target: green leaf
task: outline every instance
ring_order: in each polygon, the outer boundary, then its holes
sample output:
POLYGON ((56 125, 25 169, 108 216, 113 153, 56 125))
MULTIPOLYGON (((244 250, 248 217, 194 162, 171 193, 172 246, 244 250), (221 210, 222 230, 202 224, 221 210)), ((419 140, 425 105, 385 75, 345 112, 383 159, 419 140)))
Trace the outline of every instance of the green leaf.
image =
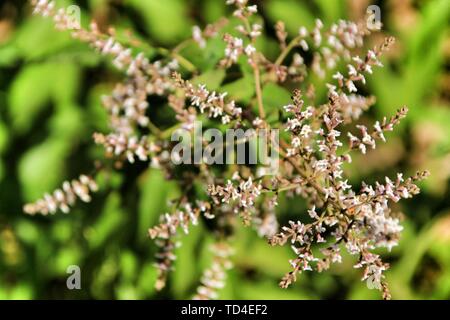
POLYGON ((188 294, 188 289, 193 285, 195 280, 199 281, 196 276, 201 274, 202 270, 198 268, 198 256, 197 247, 203 231, 202 224, 197 225, 199 226, 190 226, 190 230, 189 235, 181 238, 181 247, 176 250, 177 259, 175 262, 175 270, 171 275, 172 281, 172 288, 175 295, 178 299, 188 299, 192 297, 186 295, 188 294))
POLYGON ((52 267, 54 275, 62 276, 66 275, 67 267, 73 265, 80 265, 83 257, 83 252, 82 254, 81 248, 75 245, 71 245, 69 246, 65 246, 58 250, 52 259, 52 267))
POLYGON ((26 65, 14 79, 9 92, 9 109, 13 121, 12 123, 14 128, 21 132, 28 130, 31 125, 33 120, 36 116, 49 101, 53 92, 51 80, 53 77, 53 70, 48 63, 40 63, 36 64, 26 65))
POLYGON ((298 34, 299 27, 304 26, 310 29, 314 26, 314 19, 308 7, 301 2, 293 0, 286 0, 282 1, 276 0, 270 0, 265 3, 266 8, 265 11, 273 24, 280 20, 284 22, 286 26, 286 30, 293 35, 298 34))
POLYGON ((92 283, 89 283, 91 293, 94 298, 99 299, 105 299, 110 296, 110 288, 117 275, 119 271, 119 265, 117 253, 110 250, 105 253, 105 257, 98 266, 96 265, 95 275, 92 279, 92 283))
POLYGON ((345 0, 336 0, 332 1, 326 0, 315 0, 315 2, 319 7, 323 13, 319 16, 324 20, 324 22, 332 23, 336 22, 340 19, 343 19, 345 16, 343 11, 345 10, 347 6, 345 0))
POLYGON ((7 299, 10 300, 26 300, 33 299, 34 294, 32 288, 30 284, 25 282, 18 282, 10 291, 7 299))
MULTIPOLYGON (((67 108, 73 106, 78 91, 81 76, 79 67, 73 63, 55 62, 48 62, 44 63, 32 64, 26 66, 16 77, 13 82, 9 95, 9 107, 11 115, 13 119, 13 127, 20 132, 28 131, 34 119, 37 115, 50 101, 55 102, 57 107, 63 112, 67 112, 67 108)), ((72 111, 72 116, 74 116, 76 111, 72 111)), ((58 134, 65 131, 61 130, 58 134)), ((75 119, 80 117, 73 117, 75 119)))
POLYGON ((63 219, 61 220, 55 221, 55 222, 51 227, 51 234, 53 239, 58 242, 64 244, 70 241, 75 231, 72 225, 73 221, 67 219, 63 219))
POLYGON ((208 23, 213 23, 217 21, 222 17, 226 16, 227 15, 225 2, 221 1, 204 1, 202 7, 203 11, 202 9, 203 16, 208 23))
POLYGON ((0 159, 0 181, 3 179, 5 171, 4 169, 4 165, 2 159, 0 159))
POLYGON ((54 71, 52 74, 52 79, 50 79, 52 87, 52 94, 54 101, 57 105, 63 105, 72 103, 77 98, 77 94, 79 90, 79 85, 81 81, 81 71, 80 66, 72 62, 67 61, 63 62, 59 62, 51 63, 50 66, 54 71))
POLYGON ((120 258, 121 270, 121 274, 122 280, 126 283, 128 283, 133 282, 137 274, 137 259, 136 257, 131 251, 127 250, 122 253, 120 258))
POLYGON ((191 45, 184 49, 182 53, 187 59, 197 66, 199 70, 204 71, 213 70, 211 69, 217 70, 216 66, 220 60, 224 57, 225 43, 220 37, 216 37, 208 40, 206 46, 203 50, 196 44, 191 45))
POLYGON ((237 101, 241 101, 244 103, 249 103, 255 93, 254 79, 250 76, 244 76, 244 77, 235 81, 222 86, 222 92, 228 92, 229 96, 233 99, 237 101))
POLYGON ((263 241, 259 238, 255 237, 255 232, 249 228, 240 228, 236 233, 234 242, 236 245, 234 258, 237 263, 241 262, 243 264, 257 268, 259 272, 262 272, 266 275, 278 278, 283 276, 287 271, 288 273, 290 267, 288 261, 293 258, 289 248, 281 247, 272 247, 265 241, 263 241), (266 259, 269 255, 272 259, 266 259))
POLYGON ((148 241, 147 232, 148 229, 158 222, 159 216, 167 211, 167 199, 176 197, 179 193, 178 187, 175 182, 166 180, 162 171, 154 169, 149 169, 140 182, 139 188, 141 193, 138 210, 139 210, 138 225, 138 239, 142 242, 148 241))
POLYGON ((88 119, 91 125, 98 131, 103 132, 107 132, 109 129, 109 125, 108 114, 106 110, 103 106, 101 102, 101 98, 103 95, 110 94, 113 89, 110 85, 100 84, 95 86, 89 91, 88 98, 88 119))
POLYGON ((112 192, 108 197, 102 213, 92 227, 90 231, 88 239, 90 247, 95 250, 105 245, 106 241, 116 232, 120 229, 126 219, 126 215, 125 214, 120 206, 121 200, 120 195, 116 192, 112 192))
POLYGON ((55 139, 51 139, 27 151, 22 157, 19 163, 19 179, 23 188, 25 199, 28 201, 33 201, 41 197, 45 193, 50 191, 57 187, 63 177, 64 161, 68 149, 66 143, 63 141, 55 139))
POLYGON ((16 47, 10 44, 7 45, 2 47, 0 47, 0 66, 4 67, 8 66, 12 66, 19 58, 19 54, 20 50, 16 47))
POLYGON ((450 15, 449 2, 445 0, 428 1, 423 10, 420 21, 417 25, 406 37, 402 42, 407 44, 405 51, 405 55, 402 59, 404 63, 401 65, 400 74, 396 74, 387 67, 380 69, 374 70, 374 75, 368 79, 377 98, 379 108, 374 108, 380 110, 383 115, 394 113, 396 109, 403 105, 407 105, 410 109, 410 116, 404 120, 409 121, 414 118, 421 119, 424 108, 427 105, 426 98, 434 93, 436 81, 441 73, 440 69, 443 63, 443 45, 447 28, 446 28, 450 15))
POLYGON ((136 300, 140 298, 136 289, 133 285, 121 283, 115 287, 115 293, 117 297, 117 299, 122 300, 136 300))
POLYGON ((84 121, 84 114, 79 106, 68 104, 66 105, 59 105, 58 107, 59 111, 52 117, 49 124, 52 136, 56 137, 61 140, 65 141, 69 145, 75 146, 80 139, 80 137, 84 137, 83 132, 86 125, 86 121, 84 121))
POLYGON ((148 0, 144 1, 140 0, 128 0, 124 3, 133 8, 141 15, 148 31, 155 40, 168 44, 173 44, 189 36, 191 32, 191 26, 187 13, 186 1, 177 0, 167 0, 163 1, 157 0, 148 0))
POLYGON ((263 104, 266 110, 267 111, 271 112, 279 110, 284 106, 291 102, 291 94, 288 90, 273 83, 270 83, 263 87, 262 93, 263 99, 263 104))
POLYGON ((155 291, 155 287, 154 285, 157 280, 157 270, 154 265, 154 261, 146 263, 142 266, 140 271, 139 273, 139 277, 137 282, 137 286, 142 298, 150 297, 155 291))
POLYGON ((204 84, 210 90, 215 90, 219 89, 220 85, 222 82, 225 76, 225 70, 221 69, 217 69, 219 70, 211 70, 207 71, 196 77, 192 79, 192 83, 197 85, 198 84, 204 84))
POLYGON ((29 60, 42 58, 58 51, 71 45, 73 42, 68 32, 58 32, 54 27, 53 21, 39 17, 33 17, 25 21, 18 31, 12 45, 19 51, 22 56, 29 60))
POLYGON ((289 290, 284 290, 278 287, 276 282, 266 281, 251 282, 245 279, 239 279, 237 289, 235 293, 236 295, 236 299, 240 299, 247 300, 245 299, 268 300, 302 300, 314 298, 306 294, 299 291, 289 290))
POLYGON ((8 143, 9 133, 7 128, 5 124, 1 122, 0 123, 0 155, 6 148, 8 143))

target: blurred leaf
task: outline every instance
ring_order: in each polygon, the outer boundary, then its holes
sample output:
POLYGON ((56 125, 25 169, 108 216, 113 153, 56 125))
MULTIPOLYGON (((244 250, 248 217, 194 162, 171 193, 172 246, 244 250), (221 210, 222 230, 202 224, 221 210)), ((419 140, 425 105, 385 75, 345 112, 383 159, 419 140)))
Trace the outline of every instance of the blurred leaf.
POLYGON ((28 283, 22 282, 20 282, 10 290, 8 298, 10 300, 28 300, 33 298, 33 292, 31 287, 28 283))
POLYGON ((70 46, 73 42, 68 32, 56 32, 53 23, 50 19, 44 19, 41 17, 33 17, 24 21, 24 23, 19 29, 14 40, 12 45, 17 48, 21 55, 27 59, 36 59, 44 57, 52 53, 54 53, 66 47, 70 46))
POLYGON ((63 105, 71 103, 76 99, 79 89, 79 85, 81 78, 81 70, 79 66, 72 62, 66 61, 57 62, 50 64, 51 68, 54 68, 54 72, 52 74, 52 78, 47 80, 53 82, 51 87, 52 89, 52 94, 54 98, 54 102, 58 105, 63 105))
POLYGON ((213 70, 207 71, 203 73, 199 76, 193 78, 192 81, 193 84, 200 85, 204 84, 210 90, 215 90, 219 89, 220 85, 222 82, 225 76, 225 70, 221 69, 217 70, 213 70))
POLYGON ((26 65, 15 78, 11 86, 9 93, 9 108, 13 122, 13 127, 22 132, 28 130, 33 120, 42 109, 49 102, 52 92, 52 87, 51 80, 53 71, 48 63, 41 63, 39 64, 34 64, 26 65))
POLYGON ((202 12, 203 16, 204 17, 206 22, 211 23, 213 23, 217 21, 222 17, 226 16, 226 7, 225 2, 219 1, 205 1, 203 4, 202 8, 202 12))
MULTIPOLYGON (((72 239, 74 231, 73 228, 73 221, 65 219, 63 220, 59 220, 54 223, 51 227, 52 231, 51 229, 52 238, 60 243, 64 244, 64 243, 68 242, 72 239)), ((27 230, 31 231, 29 225, 26 230, 27 230)), ((24 228, 24 226, 21 227, 24 228)))
POLYGON ((117 298, 121 300, 135 300, 140 298, 136 289, 133 285, 129 284, 118 284, 120 285, 116 286, 115 291, 117 298))
POLYGON ((140 190, 141 194, 139 203, 138 232, 137 238, 142 242, 148 241, 148 229, 158 222, 158 219, 161 214, 164 214, 167 209, 167 199, 176 197, 179 192, 175 182, 166 180, 162 171, 154 169, 149 169, 140 184, 140 190))
POLYGON ((249 103, 255 92, 254 79, 250 76, 244 76, 244 77, 226 85, 222 86, 222 92, 228 92, 231 99, 233 99, 237 101, 241 101, 245 103, 249 103))
POLYGON ((345 14, 344 16, 346 5, 345 0, 336 0, 332 1, 326 0, 315 0, 314 2, 318 5, 321 10, 322 14, 321 13, 321 18, 324 22, 333 23, 337 22, 340 18, 341 19, 345 18, 345 14))
POLYGON ((273 24, 280 20, 285 22, 286 28, 287 31, 294 35, 298 34, 299 28, 304 25, 306 28, 311 29, 314 25, 314 19, 310 11, 306 5, 302 2, 291 0, 278 1, 272 0, 268 0, 265 4, 265 12, 273 24))
POLYGON ((196 43, 191 45, 187 47, 183 50, 183 55, 190 61, 197 66, 199 70, 204 71, 214 70, 218 72, 217 68, 215 68, 220 60, 223 58, 225 47, 225 42, 220 37, 216 37, 208 40, 204 49, 200 48, 196 43))
POLYGON ((0 122, 0 154, 6 149, 8 142, 9 134, 8 129, 4 123, 2 122, 0 122))
POLYGON ((243 279, 239 279, 239 284, 235 291, 236 299, 251 300, 304 300, 314 298, 298 290, 289 289, 285 290, 279 288, 276 281, 265 281, 251 282, 247 280, 243 279))
POLYGON ((142 296, 142 298, 146 298, 148 297, 155 292, 155 288, 154 284, 156 283, 157 277, 157 270, 154 265, 153 260, 152 262, 143 264, 139 273, 137 284, 137 286, 142 296))
POLYGON ((103 210, 102 213, 94 224, 90 227, 89 232, 88 241, 91 248, 95 250, 103 246, 113 234, 119 230, 119 229, 124 223, 126 219, 126 216, 120 206, 121 198, 119 194, 115 192, 111 192, 108 197, 103 210))
MULTIPOLYGON (((191 285, 193 285, 194 281, 198 281, 197 276, 202 270, 198 266, 198 253, 196 249, 199 244, 199 239, 201 238, 203 229, 201 223, 197 226, 191 226, 190 231, 188 236, 185 236, 180 239, 181 247, 176 251, 177 259, 175 262, 175 269, 172 275, 173 282, 172 289, 175 295, 179 299, 190 299, 190 296, 186 296, 191 285)), ((204 241, 201 244, 206 245, 204 241)))
POLYGON ((152 36, 155 39, 166 44, 170 43, 172 44, 178 41, 184 37, 188 37, 191 32, 191 26, 187 13, 186 2, 179 0, 167 0, 163 1, 155 0, 148 0, 144 1, 138 0, 126 0, 125 3, 141 14, 148 31, 152 36))
POLYGON ((19 58, 19 54, 20 50, 18 48, 11 45, 7 45, 7 46, 0 47, 0 67, 4 67, 14 65, 12 64, 16 63, 19 58))
POLYGON ((105 257, 100 264, 96 266, 96 270, 94 271, 94 275, 90 284, 89 282, 90 289, 94 298, 101 299, 107 299, 108 297, 109 287, 112 283, 116 277, 118 272, 119 266, 117 255, 116 253, 110 250, 107 252, 105 252, 105 257))
POLYGON ((4 165, 2 160, 0 158, 0 181, 3 179, 4 175, 4 170, 5 172, 4 168, 4 165))
POLYGON ((11 115, 13 119, 13 126, 21 132, 28 130, 33 120, 44 107, 51 101, 55 102, 60 109, 64 109, 72 105, 78 91, 78 84, 80 80, 80 71, 79 67, 72 63, 52 62, 27 65, 14 80, 9 95, 9 107, 11 115))
POLYGON ((22 185, 25 198, 26 201, 33 201, 41 197, 43 194, 52 190, 61 182, 63 176, 64 160, 67 150, 66 142, 55 139, 50 139, 37 146, 27 151, 20 160, 18 169, 20 181, 22 185))
POLYGON ((235 241, 236 251, 234 258, 237 264, 244 267, 257 268, 258 271, 270 276, 277 278, 281 278, 285 273, 289 271, 290 266, 288 262, 292 257, 290 248, 280 247, 272 247, 267 242, 256 236, 256 232, 250 228, 240 228, 237 232, 235 241), (267 259, 268 255, 272 258, 267 259))
POLYGON ((50 269, 54 270, 53 271, 55 276, 66 277, 67 272, 67 268, 72 265, 81 265, 81 263, 83 256, 81 248, 75 245, 71 245, 69 246, 65 246, 53 253, 52 262, 50 269))
POLYGON ((269 84, 265 85, 262 91, 263 101, 264 106, 266 111, 273 112, 277 112, 278 110, 282 110, 282 107, 290 103, 291 103, 291 93, 286 89, 277 85, 272 83, 267 83, 269 84))
POLYGON ((410 121, 416 118, 420 118, 425 107, 424 98, 433 93, 434 84, 437 80, 439 73, 438 71, 443 62, 442 48, 450 15, 450 2, 443 0, 430 1, 425 4, 420 22, 405 41, 409 45, 405 50, 405 62, 400 75, 396 75, 387 67, 376 70, 369 83, 373 83, 373 87, 379 104, 383 113, 393 113, 398 108, 403 105, 408 105, 410 108, 410 116, 405 121, 410 121))
POLYGON ((84 114, 78 106, 70 104, 65 105, 61 105, 57 108, 60 110, 56 112, 49 123, 52 135, 53 136, 58 137, 58 139, 62 140, 75 146, 80 139, 86 137, 82 133, 85 128, 86 122, 84 118, 83 119, 84 114))
POLYGON ((131 282, 136 277, 137 273, 137 262, 136 258, 132 252, 128 250, 121 254, 121 276, 123 281, 127 282, 131 282))
POLYGON ((110 93, 113 89, 111 85, 105 84, 100 84, 92 87, 88 94, 88 103, 89 109, 87 110, 88 114, 88 119, 92 126, 97 130, 101 132, 106 132, 109 128, 108 114, 106 110, 103 106, 101 100, 102 96, 110 93))

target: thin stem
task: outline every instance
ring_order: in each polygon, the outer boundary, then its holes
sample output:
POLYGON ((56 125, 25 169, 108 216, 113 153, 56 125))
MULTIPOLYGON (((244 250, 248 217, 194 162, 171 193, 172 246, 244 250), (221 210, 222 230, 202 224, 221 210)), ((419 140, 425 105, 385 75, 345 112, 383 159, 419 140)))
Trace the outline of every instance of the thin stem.
POLYGON ((263 103, 261 85, 260 74, 259 67, 255 64, 253 67, 254 78, 255 82, 255 87, 256 91, 257 99, 259 114, 261 120, 265 120, 266 115, 265 114, 263 103))
POLYGON ((262 193, 266 193, 273 192, 278 193, 295 189, 299 187, 297 184, 293 184, 277 189, 266 189, 261 191, 262 193))
POLYGON ((181 66, 182 66, 187 70, 190 72, 194 73, 196 70, 196 69, 195 65, 184 57, 179 54, 180 53, 174 52, 165 48, 158 48, 158 52, 163 55, 171 57, 177 60, 181 66))
MULTIPOLYGON (((261 82, 261 78, 259 69, 258 65, 254 60, 251 64, 251 65, 253 69, 253 73, 255 82, 255 86, 257 98, 259 114, 259 116, 261 120, 265 120, 265 114, 262 97, 261 82)), ((252 29, 249 22, 247 18, 246 18, 242 20, 247 31, 249 40, 253 43, 256 40, 250 36, 252 29)))
POLYGON ((160 137, 164 139, 169 138, 172 134, 173 132, 180 128, 181 128, 181 124, 179 123, 175 125, 169 128, 168 128, 160 133, 160 137))
POLYGON ((191 38, 187 39, 178 44, 172 51, 174 53, 178 53, 192 42, 194 41, 192 40, 194 39, 191 38))
POLYGON ((281 65, 281 64, 292 49, 297 45, 298 45, 299 40, 301 40, 301 36, 297 36, 292 40, 290 42, 286 47, 280 54, 278 58, 276 59, 275 64, 276 65, 281 65))
POLYGON ((161 135, 161 131, 149 118, 148 120, 148 127, 152 133, 156 136, 160 136, 161 135))

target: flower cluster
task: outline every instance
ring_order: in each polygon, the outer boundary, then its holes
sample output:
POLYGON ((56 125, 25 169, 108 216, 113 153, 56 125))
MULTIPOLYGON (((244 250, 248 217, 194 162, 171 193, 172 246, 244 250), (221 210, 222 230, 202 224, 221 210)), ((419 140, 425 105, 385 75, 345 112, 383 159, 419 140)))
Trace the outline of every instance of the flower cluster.
POLYGON ((161 96, 173 89, 173 85, 170 79, 170 75, 173 71, 178 69, 178 64, 177 60, 173 60, 164 65, 159 61, 150 64, 141 52, 136 57, 130 66, 128 74, 130 78, 124 83, 118 83, 115 87, 111 95, 106 95, 102 97, 102 104, 108 112, 110 116, 110 125, 116 131, 128 134, 132 133, 135 124, 144 128, 149 125, 149 119, 146 113, 149 106, 147 99, 148 96, 153 94, 161 96), (143 69, 147 70, 145 74, 139 71, 143 69))
MULTIPOLYGON (((339 72, 338 72, 333 75, 333 78, 336 79, 337 83, 339 89, 346 89, 350 93, 358 91, 355 85, 355 82, 359 81, 365 84, 366 80, 364 73, 373 74, 373 66, 383 67, 382 63, 379 61, 379 57, 394 44, 396 38, 388 37, 379 47, 368 51, 366 55, 364 60, 357 56, 352 57, 354 64, 347 64, 348 71, 346 77, 339 72)), ((329 87, 331 94, 336 94, 335 92, 336 86, 330 85, 329 87)))
POLYGON ((351 149, 359 149, 364 155, 366 152, 366 146, 370 146, 372 149, 376 149, 376 139, 380 139, 385 142, 386 140, 384 132, 388 131, 392 131, 395 126, 399 124, 401 119, 405 117, 408 111, 408 107, 404 107, 400 109, 395 114, 388 122, 386 116, 381 123, 377 121, 374 125, 374 129, 372 133, 369 133, 367 127, 360 125, 356 126, 361 132, 363 138, 359 138, 353 135, 349 131, 348 136, 350 141, 349 143, 351 149))
POLYGON ((223 203, 233 205, 233 212, 240 214, 246 223, 249 223, 252 208, 255 206, 255 201, 261 193, 262 186, 261 183, 254 183, 251 177, 246 180, 243 179, 236 173, 233 178, 239 182, 237 188, 230 179, 225 186, 217 185, 208 185, 208 192, 215 204, 219 205, 223 203))
POLYGON ((175 250, 179 245, 180 243, 175 241, 171 238, 164 239, 157 239, 155 242, 159 250, 155 256, 156 260, 155 264, 154 264, 157 270, 157 279, 155 283, 155 289, 159 291, 163 289, 166 285, 168 275, 173 269, 173 263, 176 259, 175 250))
POLYGON ((150 153, 157 150, 156 146, 152 145, 148 142, 147 137, 144 136, 139 139, 135 136, 131 137, 128 137, 124 134, 116 134, 112 133, 106 136, 100 133, 94 133, 94 140, 96 144, 100 144, 104 146, 107 153, 110 156, 118 157, 123 156, 131 163, 135 163, 135 157, 142 161, 147 161, 150 153))
POLYGON ((174 72, 173 76, 179 88, 184 89, 185 93, 185 97, 189 99, 192 106, 198 107, 201 113, 207 112, 209 117, 214 118, 221 117, 222 124, 228 124, 233 119, 239 119, 242 113, 242 109, 236 106, 235 100, 225 101, 227 94, 226 92, 221 93, 211 92, 207 89, 205 85, 201 85, 195 86, 188 81, 182 79, 180 74, 174 72))
MULTIPOLYGON (((94 141, 105 148, 107 157, 119 161, 149 160, 163 169, 167 177, 175 178, 183 192, 172 211, 161 216, 160 224, 149 229, 148 234, 159 248, 156 258, 158 273, 156 288, 162 290, 176 258, 179 230, 188 233, 191 226, 199 224, 205 219, 213 219, 208 224, 217 240, 213 250, 213 264, 204 272, 195 299, 216 299, 218 290, 224 286, 226 268, 230 268, 231 240, 239 218, 274 246, 288 245, 292 248, 291 270, 280 280, 280 287, 287 288, 304 271, 325 271, 334 263, 341 263, 343 250, 359 258, 354 267, 363 269, 362 279, 374 288, 381 290, 387 300, 390 296, 384 273, 389 267, 374 250, 381 248, 390 249, 399 243, 401 228, 401 214, 392 211, 391 204, 418 194, 418 182, 428 176, 425 171, 405 179, 401 174, 370 185, 362 182, 360 189, 350 184, 344 165, 352 162, 352 153, 357 150, 364 154, 386 140, 386 133, 392 131, 406 115, 408 109, 404 106, 393 116, 374 123, 372 129, 360 124, 350 128, 375 101, 375 97, 363 95, 358 89, 374 71, 374 67, 382 67, 381 56, 395 41, 389 37, 379 46, 369 50, 360 58, 366 39, 371 33, 364 24, 340 20, 327 28, 318 18, 311 31, 299 26, 298 34, 291 36, 281 21, 275 25, 273 40, 279 44, 279 56, 271 60, 254 44, 263 31, 263 24, 254 23, 258 8, 244 0, 227 0, 226 4, 234 6, 233 18, 238 22, 235 31, 220 32, 229 20, 222 19, 201 29, 194 26, 191 38, 171 50, 160 48, 160 59, 152 62, 143 51, 134 55, 132 50, 118 41, 113 30, 104 35, 93 21, 88 28, 69 29, 69 17, 47 0, 33 0, 34 13, 52 18, 59 29, 70 30, 73 37, 89 44, 99 53, 112 59, 113 65, 125 73, 125 80, 117 84, 109 95, 103 96, 103 104, 109 116, 110 133, 94 133, 94 141), (201 163, 186 168, 168 164, 168 155, 173 146, 167 138, 179 127, 193 131, 195 121, 204 120, 207 115, 208 124, 228 128, 251 129, 257 131, 275 129, 284 133, 275 148, 280 157, 276 160, 279 170, 268 175, 264 164, 240 164, 214 167, 201 163), (223 83, 234 77, 232 65, 248 64, 247 77, 252 77, 252 96, 247 99, 230 98, 224 90, 213 91, 193 80, 202 71, 185 57, 183 49, 191 45, 205 49, 210 39, 217 36, 223 38, 225 49, 216 67, 228 69, 223 83), (278 197, 282 192, 298 201, 304 201, 308 207, 306 220, 300 216, 279 229, 278 215, 278 197), (263 90, 267 84, 293 89, 292 102, 275 110, 266 108, 263 90), (168 128, 166 122, 157 123, 158 117, 150 119, 149 96, 155 96, 171 109, 175 125, 168 128), (331 81, 320 88, 310 80, 311 74, 331 81)), ((63 188, 24 208, 26 213, 54 213, 58 208, 67 213, 77 197, 86 202, 97 188, 93 178, 82 175, 79 180, 64 183, 63 188)))
POLYGON ((255 40, 261 35, 262 27, 261 25, 256 23, 250 24, 249 18, 254 14, 257 13, 257 5, 252 5, 248 6, 248 0, 237 0, 235 1, 231 0, 226 2, 227 4, 236 6, 236 10, 232 14, 243 22, 235 28, 241 35, 249 39, 250 43, 244 45, 244 40, 240 37, 233 36, 229 34, 225 34, 223 38, 226 44, 225 55, 224 59, 221 60, 220 65, 224 67, 229 67, 238 62, 239 57, 244 54, 248 57, 249 63, 255 66, 254 58, 253 56, 256 52, 254 45, 255 40))
POLYGON ((201 285, 197 288, 197 292, 193 299, 196 300, 203 300, 218 299, 218 290, 222 289, 225 285, 226 275, 226 270, 230 269, 232 266, 230 259, 229 259, 232 253, 232 249, 227 243, 221 242, 219 243, 215 243, 211 248, 212 253, 214 254, 212 265, 207 269, 204 272, 201 279, 201 285))
POLYGON ((51 194, 45 194, 43 199, 41 199, 34 203, 24 205, 24 212, 31 215, 34 215, 38 213, 45 215, 50 214, 54 214, 58 209, 65 213, 69 212, 71 206, 75 205, 77 198, 84 202, 91 202, 91 197, 90 193, 98 191, 98 187, 94 180, 90 177, 82 174, 77 180, 67 181, 64 182, 61 189, 57 189, 51 194))
POLYGON ((218 21, 217 22, 212 24, 208 24, 203 30, 198 26, 194 26, 192 30, 192 38, 198 45, 201 49, 205 48, 207 43, 207 39, 209 39, 215 37, 218 33, 228 22, 227 18, 223 18, 218 21))
POLYGON ((173 269, 172 263, 176 258, 174 251, 178 242, 173 239, 177 234, 179 229, 181 228, 185 234, 188 234, 190 225, 197 225, 200 214, 202 214, 206 217, 210 217, 210 208, 208 203, 204 203, 199 201, 198 206, 193 209, 189 203, 179 203, 173 214, 166 213, 165 215, 161 216, 161 224, 149 229, 148 233, 151 239, 156 239, 156 243, 160 249, 156 255, 157 261, 156 266, 158 270, 158 279, 154 287, 158 290, 164 288, 167 278, 168 272, 173 269))
POLYGON ((189 224, 197 225, 200 209, 193 210, 189 204, 185 204, 183 210, 179 209, 176 213, 172 214, 173 215, 167 213, 162 216, 162 221, 163 220, 161 224, 149 229, 149 235, 152 239, 159 238, 165 239, 169 238, 177 233, 177 228, 179 227, 187 234, 189 230, 189 224))

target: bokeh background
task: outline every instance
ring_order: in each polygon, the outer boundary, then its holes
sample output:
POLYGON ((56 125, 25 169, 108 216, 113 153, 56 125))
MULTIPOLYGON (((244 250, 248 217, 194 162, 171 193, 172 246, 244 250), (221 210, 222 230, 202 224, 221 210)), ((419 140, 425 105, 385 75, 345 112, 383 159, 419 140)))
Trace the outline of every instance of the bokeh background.
MULTIPOLYGON (((173 181, 165 181, 161 173, 144 165, 130 166, 110 176, 107 184, 89 205, 79 204, 69 215, 59 214, 48 217, 28 217, 21 212, 23 204, 37 199, 66 180, 90 171, 94 160, 102 157, 102 149, 93 145, 91 136, 94 131, 107 131, 106 115, 100 104, 100 96, 112 89, 114 83, 123 78, 109 63, 86 46, 55 30, 50 22, 30 15, 30 6, 23 0, 1 0, 0 5, 0 299, 62 298, 131 299, 191 298, 203 271, 210 261, 208 247, 213 239, 203 224, 193 229, 189 236, 181 237, 182 243, 168 287, 158 294, 154 289, 156 272, 153 266, 155 246, 147 237, 147 228, 155 224, 168 205, 166 201, 179 193, 173 181), (82 290, 69 291, 66 287, 66 267, 79 264, 82 271, 82 290)), ((391 252, 380 251, 392 266, 387 276, 394 299, 450 299, 450 77, 449 73, 450 41, 449 36, 450 0, 333 1, 266 0, 256 1, 270 35, 264 39, 267 51, 276 46, 272 27, 277 20, 284 20, 289 33, 295 34, 301 25, 311 27, 318 16, 326 25, 341 18, 361 19, 368 5, 380 5, 384 25, 382 34, 373 37, 369 45, 379 42, 383 33, 396 36, 398 44, 384 58, 386 68, 376 70, 368 82, 367 91, 377 96, 377 102, 362 120, 368 122, 394 113, 397 107, 407 104, 411 113, 397 130, 388 136, 388 142, 364 157, 356 157, 349 174, 353 183, 372 182, 399 171, 412 174, 419 169, 428 169, 432 176, 421 186, 423 191, 417 198, 399 203, 394 209, 405 213, 404 230, 399 246, 391 252)), ((349 257, 323 274, 305 273, 291 289, 278 289, 277 282, 289 268, 288 260, 293 257, 289 248, 271 248, 250 229, 239 228, 233 241, 236 247, 234 259, 235 268, 230 271, 227 285, 220 298, 238 299, 380 299, 379 292, 368 289, 360 279, 360 271, 352 268, 353 257, 349 257)), ((103 28, 113 24, 118 30, 133 30, 150 48, 169 47, 190 36, 193 24, 203 26, 230 12, 223 1, 165 0, 86 0, 75 2, 82 7, 84 23, 93 17, 103 28)), ((280 221, 304 215, 304 205, 289 202, 281 206, 280 221)), ((222 43, 217 41, 217 53, 223 52, 222 43)), ((70 1, 58 1, 58 5, 69 5, 70 1)))

